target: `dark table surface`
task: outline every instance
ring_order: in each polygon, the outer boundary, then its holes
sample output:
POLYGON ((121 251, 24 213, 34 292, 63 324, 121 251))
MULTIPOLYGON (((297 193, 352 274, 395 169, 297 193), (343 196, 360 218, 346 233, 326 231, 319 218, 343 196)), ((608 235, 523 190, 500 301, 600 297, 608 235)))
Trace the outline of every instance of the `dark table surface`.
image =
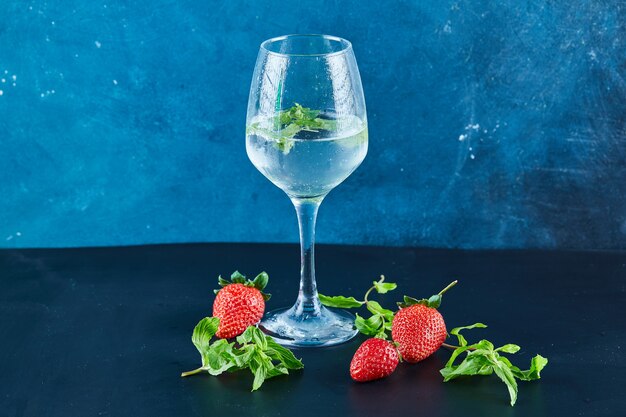
POLYGON ((550 359, 540 381, 521 383, 518 404, 510 408, 506 388, 494 376, 469 378, 444 384, 438 372, 450 354, 444 350, 416 365, 401 364, 391 378, 366 384, 353 383, 347 374, 350 360, 361 339, 331 348, 297 350, 306 367, 303 371, 268 381, 259 392, 250 393, 251 375, 231 374, 219 377, 204 375, 181 379, 179 373, 198 366, 199 356, 189 338, 196 321, 210 314, 217 275, 239 270, 250 275, 266 269, 270 275, 271 309, 292 303, 298 286, 299 253, 296 245, 252 244, 209 244, 106 248, 0 251, 0 416, 309 416, 326 415, 351 416, 626 416, 626 279, 626 253, 509 251, 481 252, 338 246, 318 246, 318 287, 327 294, 361 294, 380 273, 399 284, 400 290, 380 298, 389 305, 401 295, 430 296, 454 278, 460 283, 446 295, 441 309, 449 328, 481 321, 489 325, 489 329, 469 331, 468 339, 488 338, 497 344, 516 343, 523 347, 513 360, 525 366, 537 352, 550 359))

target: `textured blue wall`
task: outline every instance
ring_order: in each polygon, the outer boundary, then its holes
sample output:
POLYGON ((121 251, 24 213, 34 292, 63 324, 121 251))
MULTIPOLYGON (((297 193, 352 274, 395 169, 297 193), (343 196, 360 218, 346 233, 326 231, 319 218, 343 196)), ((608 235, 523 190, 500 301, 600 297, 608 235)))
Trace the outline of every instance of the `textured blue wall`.
POLYGON ((330 242, 480 248, 513 247, 626 248, 626 4, 622 1, 533 2, 513 0, 479 1, 362 1, 270 2, 161 0, 107 1, 62 0, 3 1, 0 14, 0 247, 102 245, 197 241, 297 241, 296 217, 288 199, 255 170, 246 157, 243 133, 248 90, 259 43, 266 38, 289 33, 331 33, 353 41, 365 89, 370 125, 370 153, 358 171, 326 199, 319 214, 318 241, 330 242))

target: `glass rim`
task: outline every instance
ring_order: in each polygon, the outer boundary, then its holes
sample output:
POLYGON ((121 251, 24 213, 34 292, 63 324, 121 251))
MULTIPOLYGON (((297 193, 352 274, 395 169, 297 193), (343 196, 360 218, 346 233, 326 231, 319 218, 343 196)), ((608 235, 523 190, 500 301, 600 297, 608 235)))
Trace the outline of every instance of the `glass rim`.
POLYGON ((260 47, 265 53, 276 56, 288 58, 289 57, 326 57, 344 54, 351 50, 352 50, 352 43, 346 39, 337 36, 322 34, 290 34, 288 35, 284 35, 268 39, 261 43, 260 47), (321 38, 332 41, 338 42, 342 45, 342 49, 333 52, 309 54, 303 53, 282 53, 273 51, 268 48, 269 45, 274 43, 297 37, 312 37, 321 38))

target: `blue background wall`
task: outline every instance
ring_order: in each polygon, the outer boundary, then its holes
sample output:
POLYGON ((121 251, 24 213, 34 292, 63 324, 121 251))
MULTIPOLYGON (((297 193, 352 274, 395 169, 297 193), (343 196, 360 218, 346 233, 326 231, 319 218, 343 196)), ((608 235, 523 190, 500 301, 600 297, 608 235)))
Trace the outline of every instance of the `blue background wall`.
POLYGON ((288 199, 253 168, 246 157, 243 133, 248 90, 259 43, 266 38, 289 33, 331 33, 353 41, 365 89, 370 125, 370 153, 361 168, 326 199, 319 214, 318 241, 329 242, 477 248, 504 247, 626 248, 626 4, 622 1, 527 2, 514 0, 478 1, 363 1, 269 2, 161 0, 52 1, 3 1, 0 12, 0 247, 102 245, 197 241, 297 241, 296 217, 288 199))

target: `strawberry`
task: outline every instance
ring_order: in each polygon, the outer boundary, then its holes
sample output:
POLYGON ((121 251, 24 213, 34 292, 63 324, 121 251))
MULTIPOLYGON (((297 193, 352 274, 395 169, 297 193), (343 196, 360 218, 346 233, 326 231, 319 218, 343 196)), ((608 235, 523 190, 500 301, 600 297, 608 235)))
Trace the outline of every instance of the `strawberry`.
POLYGON ((253 281, 247 280, 244 276, 237 271, 231 275, 231 281, 225 280, 220 276, 218 282, 223 288, 215 290, 216 296, 213 305, 213 316, 220 319, 218 330, 215 334, 218 338, 222 338, 226 339, 233 338, 243 333, 247 327, 257 324, 261 319, 264 313, 265 307, 265 303, 271 296, 262 292, 267 284, 269 278, 266 272, 260 273, 253 281))
POLYGON ((427 299, 419 300, 405 296, 404 303, 397 303, 401 308, 395 315, 392 324, 392 338, 398 345, 398 349, 404 360, 411 363, 418 362, 428 357, 441 347, 447 336, 446 326, 443 318, 437 309, 441 303, 442 295, 458 282, 454 281, 439 293, 427 299))
POLYGON ((412 363, 421 361, 435 352, 443 343, 447 336, 446 326, 442 316, 435 308, 420 304, 416 304, 402 309, 395 315, 392 326, 392 338, 399 344, 398 348, 405 360, 412 363))
POLYGON ((358 382, 364 382, 384 378, 394 372, 399 362, 399 356, 395 346, 391 342, 378 338, 370 338, 361 344, 354 355, 350 365, 350 375, 352 379, 358 382))

